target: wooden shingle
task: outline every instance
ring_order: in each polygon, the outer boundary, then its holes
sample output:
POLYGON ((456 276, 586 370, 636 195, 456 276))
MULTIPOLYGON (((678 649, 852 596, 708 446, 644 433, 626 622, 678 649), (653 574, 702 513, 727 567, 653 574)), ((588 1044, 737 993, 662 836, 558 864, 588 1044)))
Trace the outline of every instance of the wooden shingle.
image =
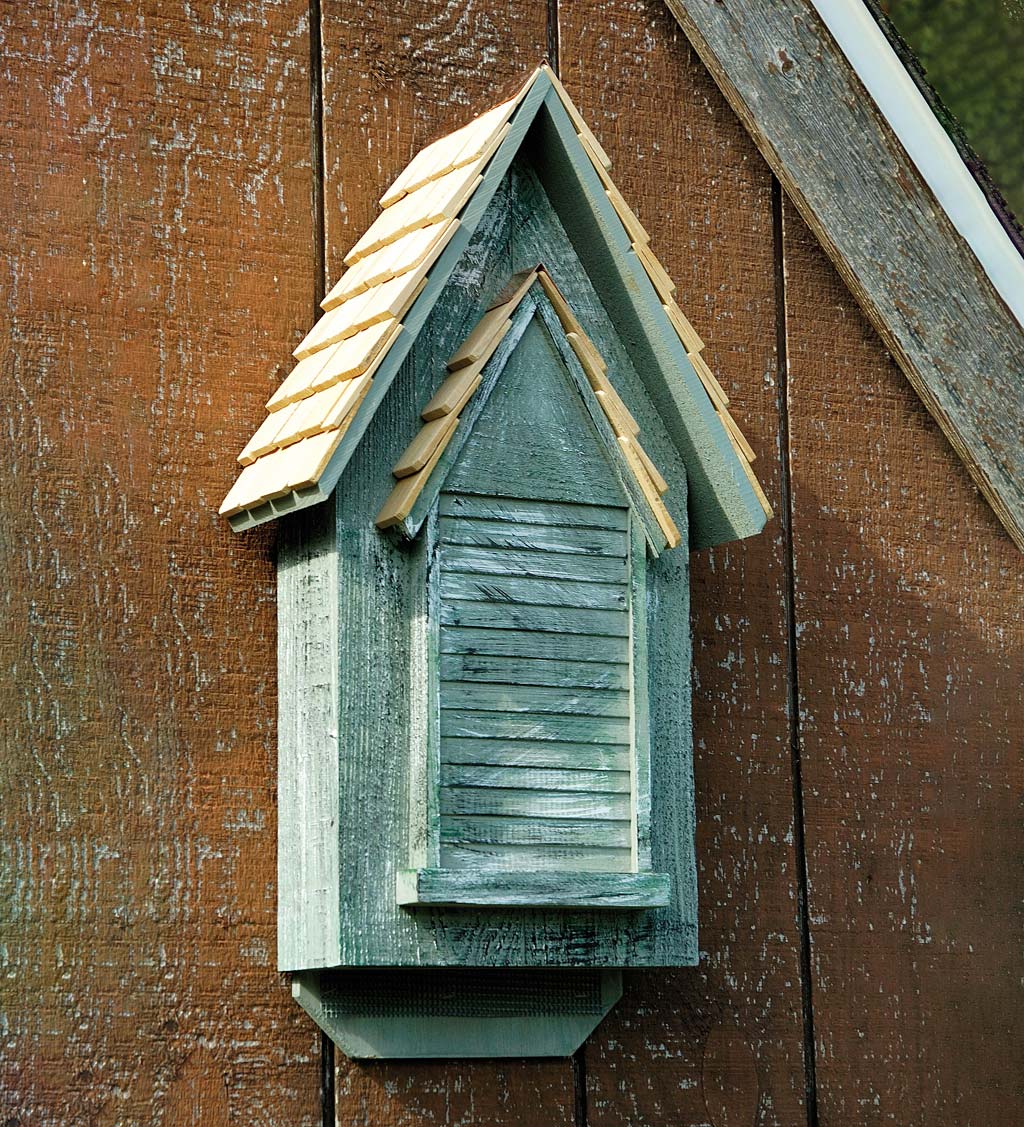
POLYGON ((321 308, 328 311, 369 289, 404 274, 429 261, 434 261, 457 230, 458 220, 439 221, 414 230, 360 260, 342 276, 321 303, 321 308))
POLYGON ((430 181, 382 212, 376 220, 345 257, 345 264, 350 266, 379 248, 391 244, 407 233, 443 220, 455 218, 480 182, 480 160, 451 171, 434 181, 430 181))
POLYGON ((360 375, 385 354, 401 327, 396 319, 379 323, 300 361, 267 403, 268 410, 275 411, 334 383, 360 375))
POLYGON ((416 269, 370 289, 324 314, 307 336, 294 350, 293 355, 299 360, 338 341, 346 339, 380 322, 401 318, 425 284, 430 262, 424 262, 416 269))
POLYGON ((485 160, 498 145, 502 131, 526 90, 526 85, 515 97, 476 118, 466 126, 423 148, 396 179, 379 201, 382 208, 389 208, 403 198, 446 173, 477 161, 485 160))

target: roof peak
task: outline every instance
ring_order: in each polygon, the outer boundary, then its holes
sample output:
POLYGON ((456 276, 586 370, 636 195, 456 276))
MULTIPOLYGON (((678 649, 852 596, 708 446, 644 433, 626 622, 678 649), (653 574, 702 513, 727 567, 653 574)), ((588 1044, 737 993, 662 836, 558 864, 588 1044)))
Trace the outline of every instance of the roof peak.
MULTIPOLYGON (((397 483, 375 520, 378 528, 402 527, 410 537, 418 532, 425 506, 418 502, 460 424, 460 415, 481 388, 484 372, 513 325, 513 318, 530 296, 534 298, 522 319, 521 330, 499 361, 500 366, 484 395, 485 399, 521 340, 522 334, 537 311, 538 300, 545 301, 553 316, 542 318, 553 338, 559 329, 585 378, 578 390, 588 388, 615 441, 608 444, 637 488, 624 490, 633 505, 646 505, 650 513, 650 540, 653 551, 677 547, 682 537, 662 498, 669 485, 639 442, 640 427, 608 377, 606 363, 576 317, 549 271, 540 263, 533 269, 516 273, 496 297, 448 362, 449 376, 423 410, 424 424, 392 470, 397 483), (410 521, 414 508, 422 515, 410 521)), ((432 483, 426 495, 432 497, 443 485, 443 475, 432 483)), ((473 422, 484 408, 480 403, 473 422)))
POLYGON ((625 286, 631 302, 646 284, 645 331, 661 338, 658 352, 694 394, 703 387, 707 397, 681 415, 700 430, 712 427, 711 436, 691 444, 701 464, 694 469, 721 481, 725 497, 712 507, 725 511, 740 504, 720 528, 698 529, 696 546, 758 531, 770 509, 748 466, 752 452, 727 413, 728 399, 699 355, 704 344, 674 300, 675 286, 651 250, 649 235, 611 181, 609 158, 546 62, 535 69, 515 95, 422 149, 382 196, 383 211, 344 258, 349 268, 323 301, 325 313, 293 352, 298 364, 267 404, 269 415, 238 458, 244 468, 221 508, 237 531, 327 499, 432 308, 539 113, 545 118, 544 143, 559 147, 572 166, 573 188, 598 215, 602 233, 616 244, 615 253, 631 258, 619 266, 637 277, 625 286), (728 467, 729 460, 743 469, 738 478, 728 467))

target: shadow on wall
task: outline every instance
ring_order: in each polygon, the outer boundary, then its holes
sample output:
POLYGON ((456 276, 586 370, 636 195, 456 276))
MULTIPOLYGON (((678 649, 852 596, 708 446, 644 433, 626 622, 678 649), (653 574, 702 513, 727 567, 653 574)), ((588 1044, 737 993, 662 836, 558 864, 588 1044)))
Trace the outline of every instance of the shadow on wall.
MULTIPOLYGON (((849 297, 833 295, 864 350, 848 359, 865 406, 857 441, 834 442, 832 463, 793 460, 797 510, 795 623, 801 708, 799 732, 809 889, 811 956, 819 1102, 840 1121, 854 1122, 862 1106, 909 1123, 939 1123, 953 1107, 971 1108, 977 1123, 1002 1122, 1023 1064, 1018 1040, 1001 1034, 1018 1024, 1020 859, 1024 856, 1020 698, 1024 661, 1016 594, 1020 558, 899 371, 887 360, 849 297), (877 465, 877 488, 863 489, 861 468, 877 465)), ((784 540, 778 520, 761 537, 694 556, 695 718, 701 966, 698 970, 627 971, 625 996, 587 1044, 585 1055, 589 1123, 788 1124, 801 1121, 806 1079, 794 825, 784 540)), ((542 1100, 547 1123, 572 1123, 572 1071, 564 1062, 359 1065, 339 1059, 338 1106, 348 1116, 370 1108, 399 1120, 531 1124, 542 1100)), ((794 449, 804 436, 852 426, 840 404, 824 404, 825 416, 799 419, 794 449)))

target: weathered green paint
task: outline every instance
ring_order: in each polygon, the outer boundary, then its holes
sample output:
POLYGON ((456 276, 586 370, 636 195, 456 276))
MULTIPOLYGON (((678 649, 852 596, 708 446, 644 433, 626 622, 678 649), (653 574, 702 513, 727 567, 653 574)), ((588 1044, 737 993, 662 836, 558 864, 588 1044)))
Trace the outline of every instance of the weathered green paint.
POLYGON ((623 342, 675 446, 686 463, 690 488, 690 545, 695 548, 753 535, 764 526, 765 516, 733 452, 727 436, 643 268, 556 93, 550 91, 527 139, 526 151, 606 311, 606 319, 623 342))
POLYGON ((671 896, 671 881, 667 875, 658 873, 570 872, 484 872, 460 869, 421 870, 401 872, 399 882, 399 900, 406 904, 449 906, 498 905, 505 906, 634 910, 667 906, 671 896))
POLYGON ((338 652, 337 603, 338 574, 333 501, 290 523, 280 542, 277 560, 279 631, 278 822, 278 956, 279 966, 310 968, 336 965, 340 960, 339 938, 341 905, 338 894, 340 854, 337 848, 338 786, 338 652))
MULTIPOLYGON (((544 212, 557 215, 575 253, 550 254, 547 240, 537 240, 537 228, 517 234, 507 247, 519 268, 578 256, 581 274, 589 277, 583 288, 594 289, 604 310, 601 318, 620 339, 653 402, 674 447, 686 463, 691 485, 690 546, 701 547, 754 534, 764 526, 764 513, 737 460, 723 428, 640 263, 549 79, 540 74, 510 121, 510 131, 492 159, 478 189, 460 215, 460 226, 432 269, 426 285, 403 320, 403 328, 377 372, 365 400, 316 487, 304 490, 231 519, 236 531, 320 503, 331 494, 369 430, 373 418, 390 398, 390 387, 432 319, 437 306, 457 285, 460 270, 470 258, 480 227, 514 164, 539 180, 550 199, 544 212)), ((563 289, 570 276, 558 267, 552 271, 563 289)), ((471 308, 473 292, 462 294, 471 308)), ((581 317, 589 333, 593 324, 581 317)))
MULTIPOLYGON (((507 845, 585 847, 595 841, 595 828, 592 820, 567 818, 547 819, 539 817, 527 822, 498 817, 475 816, 471 817, 453 817, 446 820, 442 828, 442 840, 451 844, 480 844, 492 841, 507 845)), ((629 848, 630 825, 625 821, 602 827, 600 845, 609 848, 629 848)))
POLYGON ((628 744, 600 746, 589 744, 563 742, 553 745, 538 741, 519 741, 496 750, 483 741, 471 739, 453 739, 447 741, 446 756, 449 763, 484 766, 502 764, 598 771, 626 771, 630 769, 628 744))
POLYGON ((630 669, 628 663, 598 662, 565 662, 551 659, 490 657, 469 653, 443 653, 440 659, 441 676, 449 680, 471 679, 479 683, 493 682, 501 684, 544 685, 602 689, 627 689, 630 682, 630 669))
POLYGON ((622 983, 620 971, 555 970, 388 970, 380 971, 316 971, 293 975, 292 990, 295 999, 348 1056, 358 1059, 394 1059, 564 1057, 573 1054, 621 997, 622 983))
MULTIPOLYGON (((649 793, 635 794, 637 785, 649 788, 645 625, 634 631, 632 593, 640 594, 640 618, 646 618, 646 543, 637 521, 626 516, 632 501, 616 443, 586 406, 593 393, 553 340, 561 325, 538 315, 549 303, 541 292, 534 294, 535 312, 510 353, 497 362, 449 466, 438 465, 433 491, 442 484, 428 579, 437 589, 436 609, 445 656, 463 657, 449 631, 467 627, 520 636, 525 646, 515 672, 521 675, 534 660, 557 664, 543 643, 549 632, 606 637, 604 658, 629 672, 624 688, 537 685, 530 673, 501 682, 475 680, 469 669, 428 686, 428 700, 436 700, 440 718, 439 821, 440 867, 417 867, 398 875, 398 902, 409 905, 470 904, 635 908, 660 906, 660 897, 616 884, 611 895, 599 880, 609 873, 650 873, 649 793), (520 740, 586 748, 593 741, 623 749, 618 770, 587 770, 577 759, 558 769, 514 761, 520 740), (573 842, 508 842, 509 830, 538 819, 588 821, 591 833, 573 842), (481 497, 513 500, 522 521, 469 516, 481 497), (446 830, 449 820, 473 824, 474 841, 452 841, 446 830), (467 743, 476 744, 480 764, 463 764, 467 743), (484 885, 459 881, 459 871, 472 879, 489 873, 484 885), (563 528, 559 519, 574 509, 575 522, 563 528), (584 550, 596 531, 600 537, 596 552, 584 550), (448 758, 448 744, 455 744, 458 760, 448 758), (534 872, 544 872, 540 884, 530 884, 534 872)), ((562 660, 564 680, 579 666, 568 654, 562 660)))
MULTIPOLYGON (((490 205, 352 454, 312 548, 313 512, 298 512, 282 520, 281 662, 281 886, 288 908, 281 913, 280 963, 284 969, 375 966, 626 966, 691 964, 697 960, 689 720, 688 563, 682 551, 647 554, 644 617, 648 637, 653 871, 672 875, 667 905, 628 912, 573 906, 402 908, 395 899, 401 869, 442 870, 441 850, 491 866, 490 841, 515 847, 504 854, 517 867, 562 847, 566 861, 620 864, 641 824, 617 773, 632 770, 628 740, 602 738, 599 726, 617 718, 543 712, 544 724, 558 725, 558 740, 525 728, 495 762, 476 747, 492 741, 459 734, 445 711, 446 767, 528 767, 540 772, 603 772, 614 777, 609 790, 545 789, 563 816, 541 816, 520 827, 504 814, 442 814, 440 800, 442 717, 434 702, 442 679, 484 686, 527 683, 501 680, 544 649, 535 667, 540 688, 619 692, 628 684, 636 631, 579 634, 551 627, 533 632, 441 623, 441 586, 468 608, 488 600, 466 597, 492 578, 514 614, 536 604, 524 602, 534 584, 564 614, 627 615, 620 605, 589 605, 582 596, 589 579, 569 566, 583 559, 618 565, 611 543, 631 526, 625 515, 631 499, 621 488, 613 504, 590 505, 551 499, 544 514, 512 497, 460 496, 457 504, 433 496, 413 539, 377 532, 372 520, 391 487, 389 471, 419 427, 419 411, 445 377, 445 365, 525 253, 561 264, 556 276, 606 360, 617 387, 643 428, 645 444, 673 485, 667 502, 682 525, 687 511, 685 469, 622 341, 602 313, 575 252, 529 166, 520 160, 494 191, 490 205), (505 550, 553 559, 568 572, 559 578, 434 569, 437 503, 469 552, 494 545, 495 523, 506 529, 505 550), (594 819, 574 803, 627 803, 622 816, 594 835, 594 819), (520 222, 526 194, 530 213, 553 220, 542 225, 520 222), (593 554, 583 552, 590 532, 598 534, 593 554), (610 661, 609 643, 627 645, 610 661)), ((531 293, 521 305, 521 318, 495 355, 490 391, 487 374, 475 397, 484 411, 524 333, 540 334, 539 349, 552 353, 540 298, 531 293)), ((460 723, 513 722, 516 715, 476 707, 463 711, 460 723)), ((453 464, 476 427, 468 407, 450 448, 453 464)), ((554 355, 578 389, 583 377, 556 348, 554 355)), ((597 422, 584 411, 575 433, 592 434, 597 422)), ((538 787, 475 789, 526 795, 538 787)))

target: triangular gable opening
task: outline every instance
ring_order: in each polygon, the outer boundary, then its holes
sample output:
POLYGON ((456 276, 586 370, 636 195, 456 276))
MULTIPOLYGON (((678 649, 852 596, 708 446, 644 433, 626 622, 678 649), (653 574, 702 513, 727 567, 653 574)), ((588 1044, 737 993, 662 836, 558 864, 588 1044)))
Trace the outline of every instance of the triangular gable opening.
MULTIPOLYGON (((394 467, 397 484, 375 519, 379 528, 399 527, 408 537, 415 536, 446 479, 454 474, 457 487, 499 495, 520 495, 525 482, 544 490, 537 499, 569 501, 608 493, 605 503, 614 504, 613 493, 637 513, 653 554, 680 544, 680 533, 662 498, 670 485, 641 446, 639 425, 614 388, 604 362, 543 266, 513 279, 449 361, 452 373, 422 411, 424 424, 394 467), (478 466, 465 470, 465 447, 475 448, 478 466)), ((685 498, 685 472, 679 463, 674 469, 685 498)))
POLYGON ((345 259, 351 268, 323 302, 327 312, 296 350, 297 367, 268 404, 270 414, 240 457, 245 468, 221 509, 237 530, 325 500, 334 488, 521 148, 529 155, 583 263, 649 388, 656 408, 686 464, 690 499, 690 545, 695 548, 759 532, 770 509, 749 467, 748 453, 727 410, 728 400, 700 357, 701 341, 674 301, 672 284, 651 251, 647 234, 608 178, 609 161, 549 68, 539 68, 513 99, 424 150, 382 199, 386 209, 345 259))

